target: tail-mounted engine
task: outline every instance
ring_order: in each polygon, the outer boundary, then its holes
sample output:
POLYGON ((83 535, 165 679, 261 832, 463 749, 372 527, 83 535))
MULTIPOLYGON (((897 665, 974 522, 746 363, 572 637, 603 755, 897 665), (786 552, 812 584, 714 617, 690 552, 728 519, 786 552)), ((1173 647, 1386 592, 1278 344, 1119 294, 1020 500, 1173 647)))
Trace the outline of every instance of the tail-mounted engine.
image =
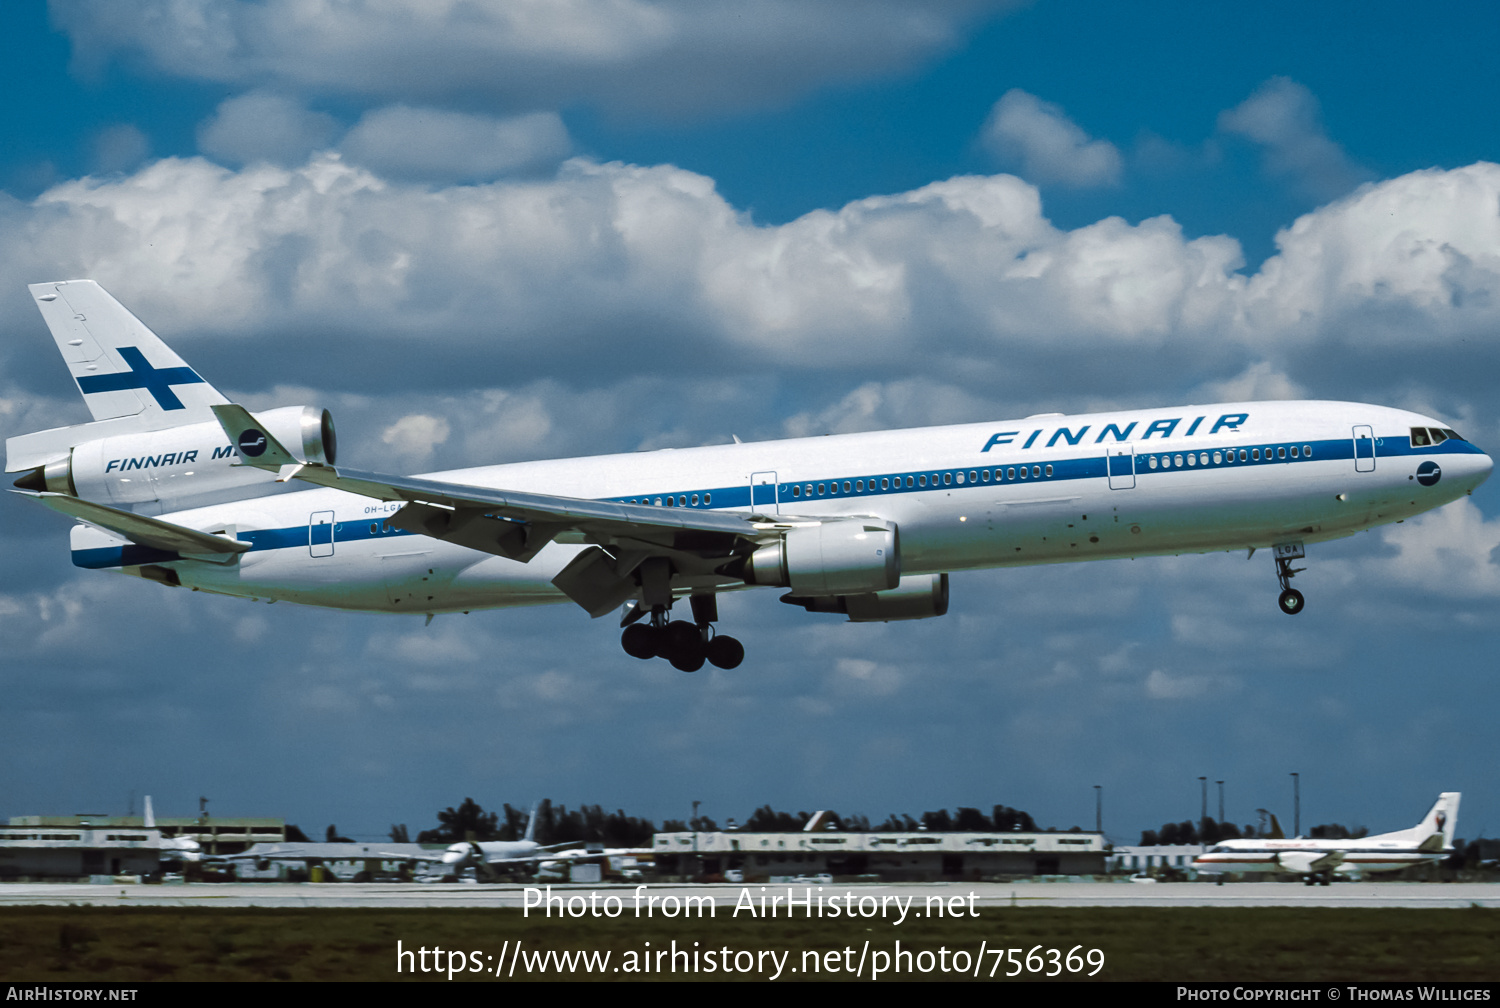
MULTIPOLYGON (((159 502, 179 505, 190 500, 232 496, 234 491, 271 482, 276 474, 241 464, 240 451, 249 456, 257 455, 256 444, 230 445, 216 419, 159 430, 118 434, 87 440, 90 424, 11 439, 7 444, 8 461, 30 467, 37 449, 26 443, 30 437, 63 447, 46 453, 54 456, 15 480, 16 487, 37 491, 52 491, 122 506, 159 502), (73 444, 69 433, 74 431, 80 440, 73 444)), ((282 444, 301 447, 303 459, 334 464, 336 453, 335 431, 329 411, 298 405, 256 413, 256 420, 282 444)))

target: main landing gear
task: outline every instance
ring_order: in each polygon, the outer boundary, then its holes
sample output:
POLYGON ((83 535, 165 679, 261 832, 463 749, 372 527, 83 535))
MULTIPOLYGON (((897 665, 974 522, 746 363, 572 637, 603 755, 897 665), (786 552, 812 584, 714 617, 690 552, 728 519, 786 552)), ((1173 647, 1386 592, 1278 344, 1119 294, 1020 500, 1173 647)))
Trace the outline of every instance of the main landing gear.
POLYGON ((1282 590, 1278 598, 1278 603, 1281 611, 1289 615, 1296 615, 1304 609, 1304 596, 1299 590, 1290 587, 1290 579, 1306 568, 1292 568, 1291 561, 1305 557, 1305 551, 1301 542, 1276 544, 1273 548, 1277 570, 1278 580, 1282 590))
POLYGON ((664 657, 676 668, 685 672, 693 672, 702 668, 706 661, 719 668, 732 669, 740 665, 744 657, 744 648, 738 640, 730 636, 716 634, 712 625, 718 619, 716 596, 710 594, 690 596, 693 621, 668 621, 668 605, 657 605, 650 608, 649 622, 635 622, 647 613, 646 608, 638 604, 629 610, 621 621, 625 624, 620 643, 628 654, 641 659, 664 657))

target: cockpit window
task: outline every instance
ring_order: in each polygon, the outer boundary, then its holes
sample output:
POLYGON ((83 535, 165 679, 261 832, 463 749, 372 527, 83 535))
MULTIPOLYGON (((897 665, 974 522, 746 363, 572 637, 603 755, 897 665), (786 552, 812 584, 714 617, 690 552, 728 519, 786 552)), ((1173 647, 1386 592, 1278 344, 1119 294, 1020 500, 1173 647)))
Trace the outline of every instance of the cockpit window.
POLYGON ((1413 427, 1410 431, 1411 447, 1421 447, 1430 446, 1432 442, 1426 428, 1418 427, 1413 427))
POLYGON ((1459 441, 1466 441, 1466 439, 1462 438, 1457 432, 1451 429, 1442 429, 1442 433, 1449 439, 1459 441))

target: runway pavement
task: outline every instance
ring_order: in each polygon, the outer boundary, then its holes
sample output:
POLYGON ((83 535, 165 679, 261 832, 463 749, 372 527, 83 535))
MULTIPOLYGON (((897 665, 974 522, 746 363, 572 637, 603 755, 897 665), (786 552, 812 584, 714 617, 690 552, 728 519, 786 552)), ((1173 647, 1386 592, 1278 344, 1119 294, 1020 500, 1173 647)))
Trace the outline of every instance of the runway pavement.
MULTIPOLYGON (((1459 908, 1474 906, 1500 907, 1500 883, 1339 882, 1327 887, 1287 883, 1231 883, 1220 886, 1209 882, 1141 884, 1122 882, 1018 882, 996 883, 789 884, 652 884, 639 891, 635 885, 551 885, 551 896, 618 897, 628 914, 636 899, 713 896, 716 906, 730 911, 746 890, 753 899, 790 895, 800 902, 810 891, 814 900, 853 893, 855 897, 914 897, 914 907, 924 906, 930 896, 977 907, 1260 906, 1459 908)), ((406 908, 411 907, 522 907, 528 898, 527 885, 357 883, 182 883, 165 885, 0 883, 0 908, 23 906, 316 907, 406 908)))

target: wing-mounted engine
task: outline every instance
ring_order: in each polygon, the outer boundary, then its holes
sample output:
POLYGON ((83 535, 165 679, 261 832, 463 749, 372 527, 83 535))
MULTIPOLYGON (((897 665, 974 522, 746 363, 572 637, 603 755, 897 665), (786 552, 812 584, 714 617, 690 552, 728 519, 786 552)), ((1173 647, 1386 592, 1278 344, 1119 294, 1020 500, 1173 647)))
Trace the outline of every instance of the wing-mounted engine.
POLYGON ((911 575, 902 577, 897 587, 889 590, 865 594, 826 596, 802 596, 792 593, 780 597, 782 602, 799 605, 811 612, 839 613, 848 615, 850 622, 883 622, 922 619, 946 615, 949 603, 948 574, 942 573, 931 575, 911 575))
MULTIPOLYGON (((21 436, 7 440, 7 471, 28 470, 14 484, 21 489, 59 493, 126 507, 155 504, 178 506, 233 497, 239 490, 271 484, 276 475, 242 463, 240 452, 250 459, 266 450, 265 439, 232 445, 217 420, 212 420, 148 431, 120 431, 121 424, 109 420, 21 436)), ((281 443, 300 446, 305 459, 333 464, 336 454, 335 430, 329 411, 307 406, 292 406, 257 413, 256 420, 281 443)))
POLYGON ((791 528, 777 541, 753 552, 738 571, 724 571, 744 578, 746 584, 791 587, 793 596, 808 597, 860 595, 896 589, 900 581, 899 533, 895 524, 874 519, 855 518, 791 528))
POLYGON ((1284 871, 1295 873, 1306 873, 1331 870, 1337 868, 1344 860, 1344 852, 1339 850, 1327 851, 1286 851, 1280 853, 1274 858, 1284 871))

